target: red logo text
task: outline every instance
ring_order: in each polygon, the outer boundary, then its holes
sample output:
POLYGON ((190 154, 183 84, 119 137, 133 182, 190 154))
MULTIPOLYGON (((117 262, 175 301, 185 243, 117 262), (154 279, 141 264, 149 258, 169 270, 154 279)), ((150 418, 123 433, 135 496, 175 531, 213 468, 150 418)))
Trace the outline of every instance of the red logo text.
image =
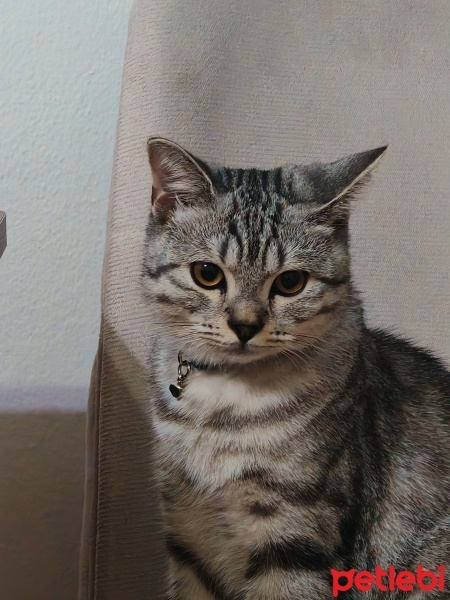
POLYGON ((418 566, 416 572, 406 571, 400 571, 397 573, 394 566, 390 566, 387 570, 383 570, 379 565, 375 569, 375 573, 367 571, 356 571, 354 568, 347 571, 339 571, 331 568, 333 597, 337 597, 340 592, 347 591, 354 587, 360 591, 369 591, 375 588, 381 591, 392 591, 396 590, 408 592, 417 590, 428 591, 436 590, 445 591, 445 567, 441 565, 437 567, 436 572, 423 569, 423 566, 418 566))

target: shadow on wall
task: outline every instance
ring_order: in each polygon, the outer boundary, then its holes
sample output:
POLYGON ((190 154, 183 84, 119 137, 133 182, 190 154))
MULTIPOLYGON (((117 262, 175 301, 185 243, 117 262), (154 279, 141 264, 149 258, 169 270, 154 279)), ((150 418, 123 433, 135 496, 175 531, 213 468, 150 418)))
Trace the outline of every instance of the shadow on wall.
MULTIPOLYGON (((60 409, 25 411, 19 407, 17 411, 0 412, 0 600, 74 600, 77 596, 79 554, 84 483, 85 413, 81 410, 73 411, 74 403, 81 407, 86 404, 87 390, 68 391, 40 390, 33 393, 33 406, 58 405, 60 409), (66 399, 72 412, 64 412, 66 399)), ((0 389, 0 404, 4 405, 3 399, 13 392, 0 389)), ((14 391, 14 397, 25 398, 30 392, 14 391)))

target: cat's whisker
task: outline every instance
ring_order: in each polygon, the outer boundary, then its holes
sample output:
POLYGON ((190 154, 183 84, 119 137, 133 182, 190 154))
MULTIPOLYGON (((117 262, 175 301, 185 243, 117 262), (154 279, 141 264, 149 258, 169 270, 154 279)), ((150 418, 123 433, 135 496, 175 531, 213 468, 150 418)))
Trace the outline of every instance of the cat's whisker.
POLYGON ((299 358, 301 361, 301 357, 296 353, 295 352, 288 349, 286 349, 281 352, 281 355, 285 356, 292 363, 296 369, 299 367, 299 358))
POLYGON ((186 322, 151 322, 150 324, 152 325, 170 327, 190 326, 197 325, 196 323, 186 322))
POLYGON ((295 338, 299 338, 312 339, 318 341, 321 339, 319 337, 308 334, 300 333, 289 333, 285 335, 291 336, 295 338))
POLYGON ((341 349, 336 348, 336 352, 330 352, 329 349, 322 346, 313 344, 308 344, 307 348, 312 350, 316 355, 323 356, 330 359, 335 360, 343 357, 341 356, 351 356, 341 349))

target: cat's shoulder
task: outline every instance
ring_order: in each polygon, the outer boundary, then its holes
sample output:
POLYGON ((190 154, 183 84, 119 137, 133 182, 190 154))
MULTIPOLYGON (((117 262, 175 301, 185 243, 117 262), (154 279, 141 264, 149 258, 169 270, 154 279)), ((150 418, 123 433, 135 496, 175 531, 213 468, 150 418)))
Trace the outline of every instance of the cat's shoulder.
POLYGON ((437 356, 432 350, 421 347, 409 339, 378 329, 374 329, 365 331, 366 339, 366 346, 371 348, 370 356, 378 369, 391 371, 394 376, 400 381, 417 385, 433 385, 446 389, 450 399, 450 371, 442 359, 437 356))

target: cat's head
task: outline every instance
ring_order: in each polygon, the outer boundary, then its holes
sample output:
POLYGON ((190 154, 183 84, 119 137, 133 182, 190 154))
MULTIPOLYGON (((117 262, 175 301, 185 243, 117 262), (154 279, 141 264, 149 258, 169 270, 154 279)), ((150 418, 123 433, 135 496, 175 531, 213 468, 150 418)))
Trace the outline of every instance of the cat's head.
POLYGON ((246 363, 277 355, 288 355, 318 344, 360 315, 359 306, 351 287, 348 239, 348 225, 350 201, 384 153, 384 147, 353 155, 331 163, 302 166, 287 165, 269 170, 225 168, 205 163, 174 143, 160 138, 150 138, 148 148, 153 181, 152 204, 144 265, 144 281, 156 314, 155 325, 158 335, 174 340, 185 355, 194 360, 216 364, 246 363))

